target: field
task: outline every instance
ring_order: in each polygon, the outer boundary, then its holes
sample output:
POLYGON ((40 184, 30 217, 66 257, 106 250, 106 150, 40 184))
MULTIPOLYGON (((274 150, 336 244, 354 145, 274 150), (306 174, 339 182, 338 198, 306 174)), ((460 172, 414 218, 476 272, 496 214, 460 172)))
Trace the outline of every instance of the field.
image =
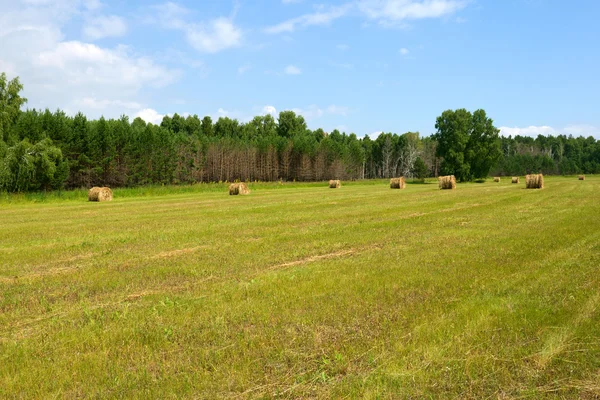
POLYGON ((408 184, 407 190, 390 190, 386 181, 343 184, 341 189, 328 189, 326 184, 253 184, 250 196, 228 196, 226 185, 118 190, 112 203, 87 203, 84 191, 45 197, 5 196, 0 201, 0 397, 35 398, 479 398, 600 398, 600 178, 547 177, 544 190, 524 190, 525 184, 512 185, 507 177, 501 183, 459 184, 456 191, 439 191, 436 184, 408 184))

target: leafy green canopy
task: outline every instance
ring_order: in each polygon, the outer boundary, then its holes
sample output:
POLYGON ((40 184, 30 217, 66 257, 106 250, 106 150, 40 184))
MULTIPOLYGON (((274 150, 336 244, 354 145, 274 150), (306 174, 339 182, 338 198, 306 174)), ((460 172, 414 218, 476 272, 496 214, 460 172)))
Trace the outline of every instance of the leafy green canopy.
POLYGON ((499 130, 493 126, 493 120, 487 117, 484 110, 478 110, 473 113, 463 109, 445 111, 436 119, 436 127, 437 131, 434 135, 434 139, 438 141, 437 150, 437 155, 443 158, 440 172, 444 175, 454 175, 461 181, 469 181, 487 177, 491 169, 501 156, 499 130))
POLYGON ((9 134, 11 125, 15 123, 20 114, 20 110, 22 105, 27 102, 27 99, 20 97, 19 93, 23 90, 23 86, 17 77, 8 82, 5 72, 0 73, 0 138, 5 142, 9 141, 8 133, 9 134))
POLYGON ((28 100, 19 96, 23 88, 17 77, 8 81, 5 73, 0 73, 0 189, 13 192, 37 190, 48 190, 61 188, 69 173, 69 169, 67 161, 63 159, 62 151, 53 145, 52 140, 48 138, 44 138, 35 144, 30 143, 29 138, 23 138, 20 142, 18 130, 13 129, 21 115, 21 107, 28 100))

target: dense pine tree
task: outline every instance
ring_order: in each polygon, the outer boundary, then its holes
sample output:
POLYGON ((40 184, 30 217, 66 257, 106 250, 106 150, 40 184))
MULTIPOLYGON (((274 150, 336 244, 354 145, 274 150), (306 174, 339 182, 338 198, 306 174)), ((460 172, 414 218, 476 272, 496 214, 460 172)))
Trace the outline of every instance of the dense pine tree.
POLYGON ((375 139, 334 131, 327 133, 321 129, 309 130, 303 117, 291 111, 281 111, 277 120, 271 115, 257 116, 245 124, 225 116, 214 122, 208 117, 172 115, 164 117, 160 125, 148 124, 138 117, 130 122, 129 118, 89 120, 81 113, 69 117, 62 111, 20 110, 26 100, 18 96, 23 87, 17 79, 9 81, 3 73, 0 78, 0 190, 11 191, 46 190, 103 185, 115 187, 151 184, 186 184, 198 182, 243 180, 310 180, 388 178, 402 175, 422 179, 428 176, 451 173, 463 180, 483 178, 490 173, 497 175, 521 175, 533 172, 553 174, 600 173, 600 142, 591 137, 502 137, 482 109, 472 113, 465 110, 446 111, 436 120, 438 132, 430 137, 421 137, 418 133, 410 132, 404 134, 382 133, 375 139))

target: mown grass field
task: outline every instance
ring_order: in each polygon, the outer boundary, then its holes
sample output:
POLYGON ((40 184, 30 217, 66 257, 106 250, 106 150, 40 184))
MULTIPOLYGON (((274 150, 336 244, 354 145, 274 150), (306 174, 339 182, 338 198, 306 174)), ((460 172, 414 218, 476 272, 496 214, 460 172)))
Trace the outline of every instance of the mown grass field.
POLYGON ((180 189, 116 190, 113 203, 87 203, 84 191, 48 198, 3 197, 0 201, 0 397, 5 398, 411 398, 600 398, 600 178, 547 177, 544 190, 526 190, 504 178, 501 183, 459 184, 457 191, 439 191, 435 184, 410 184, 405 191, 391 190, 383 181, 354 183, 333 191, 324 184, 253 184, 251 196, 228 196, 224 185, 204 185, 180 189))

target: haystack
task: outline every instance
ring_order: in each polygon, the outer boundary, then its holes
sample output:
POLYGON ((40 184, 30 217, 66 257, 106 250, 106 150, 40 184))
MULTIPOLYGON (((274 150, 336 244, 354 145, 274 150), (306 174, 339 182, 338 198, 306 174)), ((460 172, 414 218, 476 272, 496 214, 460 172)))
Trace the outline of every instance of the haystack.
POLYGON ((441 189, 448 190, 452 190, 456 189, 456 180, 454 175, 450 175, 452 176, 441 176, 438 178, 439 184, 439 188, 441 189))
POLYGON ((341 187, 341 183, 340 180, 330 180, 329 183, 329 188, 339 188, 341 187))
POLYGON ((398 178, 392 178, 390 181, 390 188, 393 189, 405 189, 406 187, 406 182, 404 177, 400 177, 398 178))
POLYGON ((495 183, 499 183, 501 182, 501 178, 499 177, 494 177, 494 179, 493 179, 495 183))
POLYGON ((526 188, 529 189, 543 189, 544 187, 544 178, 542 174, 532 174, 526 176, 526 188))
POLYGON ((512 177, 512 184, 519 184, 520 182, 520 177, 512 177))
POLYGON ((246 195, 250 193, 250 191, 246 183, 242 182, 238 182, 240 183, 234 183, 230 184, 229 189, 229 194, 232 195, 246 195))
POLYGON ((580 175, 579 177, 578 175, 578 178, 580 181, 584 181, 585 180, 585 176, 584 175, 580 175))
POLYGON ((88 195, 88 201, 99 202, 108 201, 112 201, 113 195, 111 189, 107 187, 94 187, 89 190, 88 195))

